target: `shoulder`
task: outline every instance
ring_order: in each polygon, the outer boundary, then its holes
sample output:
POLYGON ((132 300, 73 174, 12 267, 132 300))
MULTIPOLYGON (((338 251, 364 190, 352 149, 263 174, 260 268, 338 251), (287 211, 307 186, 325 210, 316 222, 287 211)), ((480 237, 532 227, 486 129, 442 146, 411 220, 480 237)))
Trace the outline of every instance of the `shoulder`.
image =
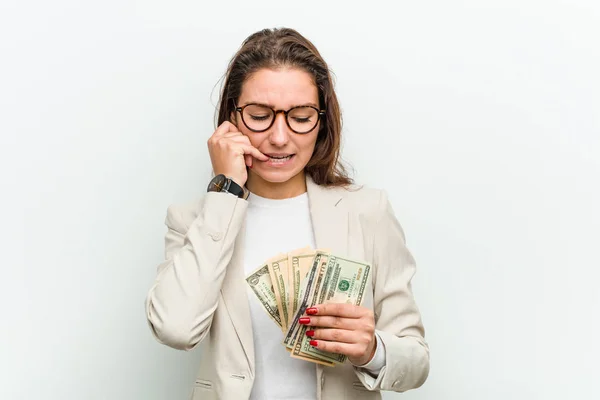
POLYGON ((386 210, 388 202, 388 196, 385 190, 367 185, 362 185, 354 184, 345 188, 338 188, 347 208, 360 214, 371 216, 375 218, 380 215, 386 210))
POLYGON ((231 215, 239 204, 247 205, 246 200, 239 199, 235 196, 228 194, 213 192, 208 192, 194 199, 178 203, 174 203, 168 206, 165 223, 171 228, 181 232, 186 232, 191 225, 202 212, 204 208, 211 208, 211 213, 218 216, 231 215))
POLYGON ((343 196, 345 207, 362 221, 364 227, 375 232, 387 232, 391 229, 397 230, 404 238, 404 231, 397 218, 388 194, 386 190, 365 185, 354 185, 343 190, 343 196))
POLYGON ((386 190, 362 185, 349 188, 344 191, 344 201, 350 212, 358 216, 361 221, 364 228, 379 235, 388 235, 392 232, 405 240, 404 231, 396 215, 386 190))

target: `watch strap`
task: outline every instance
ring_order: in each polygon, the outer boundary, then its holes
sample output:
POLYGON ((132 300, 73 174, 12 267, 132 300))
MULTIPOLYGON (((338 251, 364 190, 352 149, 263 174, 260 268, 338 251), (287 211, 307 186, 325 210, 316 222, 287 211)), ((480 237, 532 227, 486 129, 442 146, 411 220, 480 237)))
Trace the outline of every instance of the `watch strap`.
POLYGON ((246 189, 238 184, 232 179, 222 174, 219 174, 212 178, 208 186, 207 191, 219 192, 228 193, 236 196, 240 198, 246 199, 249 193, 246 189))
POLYGON ((246 192, 243 187, 242 187, 233 180, 231 178, 227 177, 227 184, 223 191, 235 195, 240 198, 245 198, 246 194, 246 192))

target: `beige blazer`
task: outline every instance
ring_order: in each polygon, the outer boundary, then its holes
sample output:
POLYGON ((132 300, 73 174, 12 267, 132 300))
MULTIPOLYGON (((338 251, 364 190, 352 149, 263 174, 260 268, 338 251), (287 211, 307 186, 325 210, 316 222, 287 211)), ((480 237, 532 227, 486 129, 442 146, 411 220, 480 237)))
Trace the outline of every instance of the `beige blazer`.
MULTIPOLYGON (((255 375, 255 366, 252 330, 243 266, 245 219, 248 202, 228 194, 210 192, 197 202, 169 206, 166 217, 165 260, 158 267, 157 277, 146 298, 146 315, 153 335, 161 343, 176 349, 188 350, 201 345, 201 365, 193 389, 192 400, 225 399, 249 399, 255 375)), ((376 378, 348 363, 334 367, 315 366, 318 399, 381 399, 380 390, 404 391, 422 386, 429 373, 429 352, 420 315, 412 294, 411 281, 415 272, 415 263, 405 244, 404 235, 384 191, 364 188, 327 188, 317 185, 308 177, 307 184, 310 210, 317 247, 330 249, 335 253, 371 263, 373 267, 371 286, 362 304, 374 310, 377 331, 385 345, 386 365, 376 378)))

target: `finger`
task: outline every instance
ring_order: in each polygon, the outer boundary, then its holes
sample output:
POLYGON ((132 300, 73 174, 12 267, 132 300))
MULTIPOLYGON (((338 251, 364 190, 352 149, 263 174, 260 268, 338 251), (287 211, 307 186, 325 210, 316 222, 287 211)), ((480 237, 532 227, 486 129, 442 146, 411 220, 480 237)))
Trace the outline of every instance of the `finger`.
POLYGON ((228 121, 225 121, 216 129, 213 135, 214 136, 222 136, 227 133, 230 132, 239 132, 239 131, 236 126, 232 123, 228 121))
POLYGON ((221 134, 220 138, 221 138, 231 139, 239 137, 246 138, 248 137, 244 135, 240 132, 227 132, 222 134, 221 134))
POLYGON ((228 133, 218 139, 218 140, 224 143, 233 143, 251 146, 251 143, 248 137, 242 134, 234 134, 228 133), (228 135, 234 135, 232 136, 226 136, 228 135))
POLYGON ((361 346, 354 344, 338 342, 332 342, 321 340, 310 340, 310 345, 322 351, 340 354, 346 355, 350 357, 361 357, 363 354, 361 346))
POLYGON ((372 312, 371 310, 365 307, 357 306, 352 304, 340 303, 333 303, 329 304, 325 304, 317 305, 306 310, 306 315, 335 316, 347 318, 360 318, 365 316, 372 312))
POLYGON ((244 155, 245 159, 245 162, 248 167, 252 168, 252 161, 253 157, 250 155, 246 154, 244 155))
POLYGON ((352 331, 341 329, 328 328, 330 329, 315 329, 306 331, 307 336, 314 340, 325 340, 331 342, 354 343, 358 343, 361 338, 359 334, 358 335, 356 331, 352 331))
POLYGON ((329 328, 343 329, 348 330, 352 330, 359 329, 361 320, 352 318, 346 318, 334 316, 311 316, 309 317, 303 317, 299 319, 299 324, 307 325, 312 327, 329 328))
POLYGON ((251 145, 242 145, 242 149, 244 152, 244 154, 247 154, 252 156, 262 161, 266 161, 270 158, 262 153, 256 148, 251 145))

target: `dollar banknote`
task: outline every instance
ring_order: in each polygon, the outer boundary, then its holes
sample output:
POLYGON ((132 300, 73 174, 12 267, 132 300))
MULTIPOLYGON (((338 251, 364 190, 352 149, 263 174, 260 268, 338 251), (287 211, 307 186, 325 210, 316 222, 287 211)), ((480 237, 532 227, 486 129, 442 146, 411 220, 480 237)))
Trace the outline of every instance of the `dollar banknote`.
POLYGON ((269 268, 269 272, 274 291, 276 302, 280 317, 283 332, 287 331, 289 316, 288 318, 289 310, 288 261, 288 254, 280 254, 272 259, 268 260, 267 264, 269 268))
POLYGON ((313 260, 312 266, 307 275, 300 290, 301 298, 299 299, 298 308, 289 326, 283 342, 287 347, 291 348, 293 345, 297 334, 302 326, 299 322, 299 318, 303 315, 306 309, 310 303, 310 299, 316 286, 316 282, 322 277, 324 269, 323 263, 324 265, 326 263, 327 253, 319 251, 317 251, 313 260))
POLYGON ((274 288, 269 271, 269 264, 266 263, 250 273, 246 280, 248 284, 256 296, 259 302, 270 317, 281 329, 283 327, 280 314, 278 308, 274 288))
MULTIPOLYGON (((370 276, 371 266, 368 264, 332 255, 329 256, 325 275, 321 285, 312 297, 312 305, 334 303, 343 303, 361 306, 363 300, 370 276)), ((344 363, 347 357, 344 355, 322 351, 310 345, 310 338, 306 336, 306 331, 310 328, 304 324, 296 335, 292 353, 292 357, 313 357, 325 361, 337 363, 344 363)))
POLYGON ((310 247, 288 253, 288 263, 290 287, 290 315, 292 316, 297 312, 300 293, 301 283, 311 269, 316 252, 310 249, 310 247))
POLYGON ((367 283, 370 278, 371 266, 367 263, 331 254, 328 248, 313 250, 310 246, 285 253, 281 253, 271 258, 247 276, 246 280, 262 307, 283 332, 282 344, 292 357, 329 366, 345 362, 347 356, 322 351, 310 346, 310 339, 305 335, 309 327, 299 323, 299 318, 305 315, 306 309, 318 304, 337 303, 345 303, 361 306, 366 291, 371 286, 367 283))

